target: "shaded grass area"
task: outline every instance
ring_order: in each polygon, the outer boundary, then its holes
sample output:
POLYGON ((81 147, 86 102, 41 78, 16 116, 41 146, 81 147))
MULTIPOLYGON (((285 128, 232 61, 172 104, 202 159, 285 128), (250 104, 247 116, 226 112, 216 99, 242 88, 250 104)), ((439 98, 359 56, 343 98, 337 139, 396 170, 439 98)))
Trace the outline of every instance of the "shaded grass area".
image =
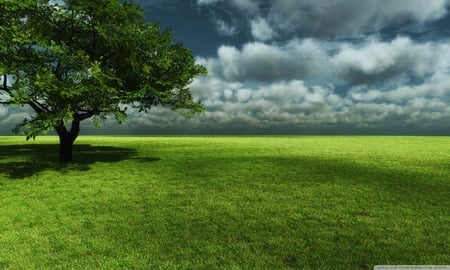
POLYGON ((371 269, 378 264, 450 264, 450 137, 296 137, 81 137, 74 151, 75 162, 64 166, 54 162, 57 158, 56 138, 44 137, 31 144, 20 143, 18 138, 0 137, 0 264, 0 269, 50 268, 101 269, 371 269))
POLYGON ((106 146, 93 146, 85 144, 75 146, 74 150, 77 154, 77 161, 70 163, 58 163, 59 145, 53 144, 45 144, 41 145, 35 144, 31 145, 17 144, 15 145, 0 145, 0 158, 3 162, 0 163, 0 171, 7 175, 8 178, 19 179, 26 178, 47 170, 66 171, 88 171, 91 165, 98 161, 112 163, 122 161, 128 159, 132 159, 137 152, 135 149, 106 146))

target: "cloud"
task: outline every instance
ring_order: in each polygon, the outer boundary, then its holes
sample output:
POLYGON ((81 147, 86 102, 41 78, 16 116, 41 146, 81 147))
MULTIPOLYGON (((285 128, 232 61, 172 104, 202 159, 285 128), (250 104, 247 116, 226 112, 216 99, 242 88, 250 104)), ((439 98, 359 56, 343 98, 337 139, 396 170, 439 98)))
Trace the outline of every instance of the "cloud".
POLYGON ((225 36, 232 36, 236 34, 237 32, 237 31, 236 27, 230 24, 228 24, 224 21, 220 19, 217 19, 215 22, 217 31, 220 35, 225 36))
POLYGON ((416 28, 443 18, 447 13, 448 0, 431 0, 427 1, 419 0, 376 1, 370 0, 325 0, 321 1, 311 0, 283 0, 259 2, 252 0, 233 0, 229 1, 217 0, 197 0, 198 5, 213 10, 222 9, 233 10, 234 16, 240 16, 249 23, 240 25, 249 27, 248 31, 258 40, 269 40, 275 36, 268 33, 276 32, 281 36, 290 36, 294 34, 298 36, 321 37, 354 37, 369 33, 377 33, 393 26, 415 26, 416 28))
MULTIPOLYGON (((442 67, 442 59, 448 59, 450 56, 447 45, 434 45, 430 43, 414 43, 411 39, 404 37, 399 37, 389 42, 382 42, 372 39, 361 45, 345 44, 341 45, 340 51, 334 58, 334 64, 339 67, 339 74, 353 84, 358 84, 379 82, 384 83, 389 79, 394 78, 424 78, 431 72, 442 67)), ((401 83, 407 83, 407 81, 401 81, 401 83)))
POLYGON ((267 21, 263 18, 259 17, 254 20, 251 21, 251 33, 253 37, 257 40, 263 41, 270 40, 277 35, 267 21))
MULTIPOLYGON (((375 88, 354 87, 345 96, 337 95, 332 85, 309 85, 303 80, 289 80, 255 85, 225 81, 213 76, 197 78, 190 87, 194 96, 202 100, 208 110, 205 114, 189 119, 185 119, 176 113, 161 107, 156 107, 148 114, 132 114, 126 124, 118 127, 124 132, 169 133, 175 131, 189 133, 219 134, 228 133, 272 133, 339 132, 341 127, 346 132, 358 132, 370 130, 376 133, 378 128, 385 131, 400 132, 411 130, 415 132, 449 132, 450 128, 446 124, 450 119, 450 109, 447 105, 450 101, 449 78, 430 78, 420 85, 397 87, 381 91, 375 88)), ((105 124, 104 129, 118 125, 111 121, 105 124)))
POLYGON ((281 0, 279 1, 273 1, 269 17, 272 23, 284 31, 299 31, 313 35, 350 36, 356 35, 368 32, 377 32, 391 25, 407 22, 412 22, 421 24, 436 20, 443 17, 447 12, 446 6, 447 0, 432 0, 428 1, 416 0, 377 1, 367 0, 326 0, 322 1, 308 0, 301 1, 293 0, 281 0))
POLYGON ((424 43, 416 42, 406 37, 397 37, 390 41, 381 41, 373 37, 363 42, 356 44, 345 42, 332 42, 315 39, 293 39, 284 43, 278 43, 250 42, 243 44, 242 48, 222 45, 217 51, 217 57, 199 58, 199 62, 207 67, 211 75, 230 82, 268 82, 297 79, 315 83, 319 81, 336 84, 353 86, 363 84, 397 85, 401 84, 418 83, 438 71, 445 71, 449 67, 450 47, 444 42, 430 42, 424 43))
POLYGON ((258 2, 254 0, 231 0, 227 1, 221 0, 197 0, 197 4, 200 6, 205 6, 214 5, 220 3, 224 3, 229 4, 234 7, 240 10, 247 12, 253 13, 258 10, 259 6, 258 2))
POLYGON ((259 7, 258 1, 256 0, 231 0, 231 3, 240 9, 250 13, 251 14, 252 14, 258 11, 259 7))
POLYGON ((426 79, 423 83, 416 85, 413 84, 409 85, 401 85, 390 88, 371 88, 366 86, 360 87, 355 87, 351 88, 348 94, 355 102, 386 102, 400 104, 404 105, 409 103, 416 98, 431 100, 438 100, 442 102, 450 103, 450 74, 443 75, 439 71, 432 76, 426 79))
POLYGON ((358 44, 338 41, 334 42, 326 42, 316 39, 294 39, 282 44, 270 44, 259 42, 248 42, 239 49, 231 46, 220 46, 216 58, 201 58, 197 60, 209 68, 210 72, 208 76, 196 79, 191 86, 194 95, 205 104, 208 113, 197 118, 190 124, 202 130, 220 130, 224 132, 269 132, 275 130, 290 132, 301 132, 307 130, 318 130, 322 132, 343 128, 347 130, 371 130, 376 133, 376 129, 397 131, 412 130, 449 132, 450 108, 450 49, 445 42, 420 43, 405 37, 398 37, 388 41, 381 41, 373 37, 358 44))
POLYGON ((0 121, 4 119, 9 115, 8 110, 5 106, 0 106, 0 121))
MULTIPOLYGON (((340 98, 332 93, 332 88, 320 87, 309 87, 305 86, 304 82, 299 80, 291 80, 293 81, 278 82, 257 87, 252 87, 236 84, 231 84, 224 83, 223 88, 219 90, 219 99, 214 98, 203 100, 208 109, 206 115, 198 119, 208 119, 207 123, 214 122, 219 126, 223 125, 229 127, 237 125, 242 128, 266 128, 276 126, 305 125, 312 122, 314 118, 319 119, 320 115, 324 115, 333 108, 339 105, 340 98)), ((202 84, 196 84, 192 88, 195 95, 202 84)), ((333 121, 330 117, 328 121, 333 121)))
POLYGON ((208 5, 217 3, 223 1, 221 0, 197 0, 197 4, 200 5, 208 5))
POLYGON ((16 125, 22 122, 25 118, 29 118, 29 116, 31 112, 31 110, 27 108, 14 108, 3 106, 0 105, 0 134, 7 135, 13 135, 12 130, 16 125))
POLYGON ((246 33, 247 31, 246 27, 251 23, 247 19, 259 13, 259 5, 258 1, 250 0, 232 0, 228 1, 218 0, 196 0, 197 6, 203 9, 208 8, 210 20, 214 25, 218 34, 222 36, 234 36, 240 33, 246 33))
POLYGON ((218 34, 225 37, 235 36, 243 30, 241 26, 245 21, 234 11, 239 10, 246 10, 247 4, 244 4, 249 1, 237 1, 229 2, 221 0, 197 0, 197 5, 201 8, 200 11, 206 8, 208 9, 208 13, 209 20, 214 26, 218 34), (235 6, 239 3, 238 7, 235 6), (231 6, 234 9, 230 9, 231 6))
POLYGON ((326 56, 319 44, 312 40, 293 40, 283 45, 271 45, 260 42, 255 42, 244 44, 241 50, 232 46, 221 46, 218 50, 218 58, 199 59, 199 61, 206 66, 211 73, 220 77, 228 81, 250 81, 265 82, 281 80, 300 79, 311 77, 320 73, 321 63, 325 61, 326 56))

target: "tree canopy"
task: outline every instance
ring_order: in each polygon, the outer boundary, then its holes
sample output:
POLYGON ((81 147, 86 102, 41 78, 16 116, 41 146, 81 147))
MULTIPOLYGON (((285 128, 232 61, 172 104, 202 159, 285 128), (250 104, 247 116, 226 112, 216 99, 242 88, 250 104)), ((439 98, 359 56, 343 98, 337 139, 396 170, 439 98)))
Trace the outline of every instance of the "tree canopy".
MULTIPOLYGON (((0 75, 2 76, 0 90, 0 102, 7 105, 20 106, 29 105, 36 113, 17 125, 16 130, 23 130, 28 139, 48 130, 56 130, 60 138, 61 145, 71 145, 78 135, 80 122, 86 119, 91 119, 96 123, 112 115, 119 122, 126 120, 128 108, 134 108, 142 112, 148 112, 153 105, 163 105, 173 109, 180 109, 189 114, 202 112, 204 108, 200 102, 194 100, 188 86, 196 76, 206 73, 206 68, 195 63, 195 59, 190 51, 181 44, 173 42, 171 31, 162 31, 156 23, 146 23, 142 10, 131 1, 105 0, 20 0, 0 0, 0 75)), ((64 159, 71 160, 71 156, 64 159)))

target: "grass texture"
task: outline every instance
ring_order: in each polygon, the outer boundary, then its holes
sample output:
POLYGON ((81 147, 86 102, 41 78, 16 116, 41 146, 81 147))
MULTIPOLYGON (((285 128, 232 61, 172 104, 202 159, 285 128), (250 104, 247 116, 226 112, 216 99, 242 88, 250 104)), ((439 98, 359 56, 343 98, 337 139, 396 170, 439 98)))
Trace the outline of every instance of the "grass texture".
POLYGON ((126 137, 88 136, 79 138, 74 147, 74 163, 58 164, 57 137, 38 137, 35 142, 25 142, 22 137, 0 137, 0 269, 373 269, 373 265, 429 265, 450 264, 450 137, 305 136, 191 137, 126 137))

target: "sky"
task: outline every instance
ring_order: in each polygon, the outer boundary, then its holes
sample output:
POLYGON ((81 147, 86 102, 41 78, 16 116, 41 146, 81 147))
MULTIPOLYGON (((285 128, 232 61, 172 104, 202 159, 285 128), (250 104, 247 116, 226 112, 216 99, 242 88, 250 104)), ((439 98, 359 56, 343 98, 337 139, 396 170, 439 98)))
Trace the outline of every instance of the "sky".
MULTIPOLYGON (((399 134, 450 135, 450 0, 218 0, 135 0, 142 8, 148 21, 155 21, 164 29, 172 29, 175 41, 191 49, 198 62, 208 68, 208 75, 196 78, 190 86, 193 95, 205 105, 206 113, 188 119, 165 108, 155 107, 147 115, 131 112, 126 122, 120 125, 109 119, 96 130, 90 122, 83 123, 81 133, 117 134, 399 134)), ((0 107, 0 133, 6 133, 26 116, 27 110, 0 107)))

